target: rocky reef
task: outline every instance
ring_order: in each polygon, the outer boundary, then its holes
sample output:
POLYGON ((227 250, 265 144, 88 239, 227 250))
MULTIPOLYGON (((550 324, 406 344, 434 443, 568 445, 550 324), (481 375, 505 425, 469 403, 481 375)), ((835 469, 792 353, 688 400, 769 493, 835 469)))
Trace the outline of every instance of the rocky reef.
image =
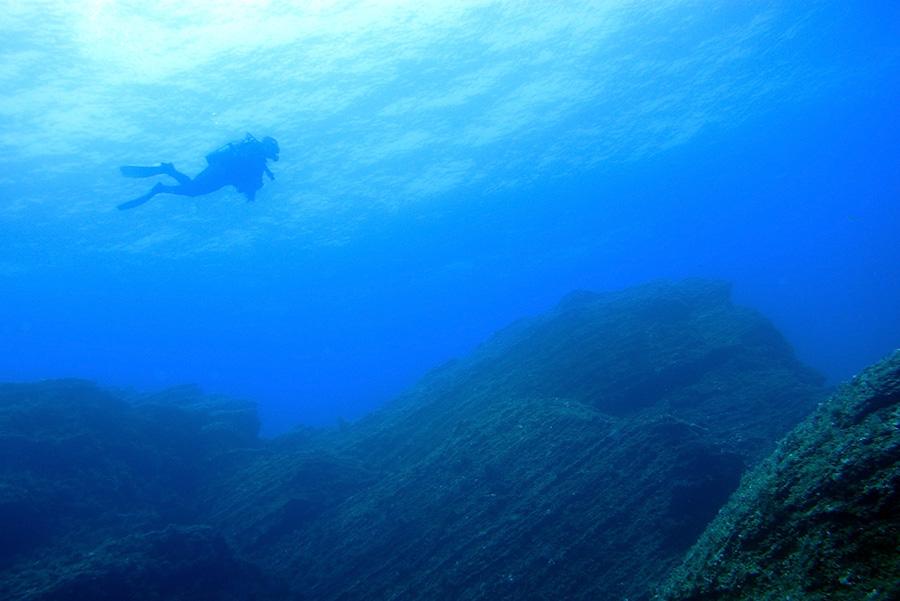
POLYGON ((129 598, 136 599, 647 599, 684 556, 737 487, 747 468, 760 462, 825 396, 821 378, 796 360, 788 344, 762 315, 732 304, 727 284, 699 280, 657 283, 610 294, 573 293, 547 314, 515 323, 489 340, 468 357, 442 366, 380 411, 358 422, 330 430, 301 429, 273 440, 258 440, 255 412, 250 404, 204 396, 189 387, 149 396, 104 391, 82 381, 0 385, 0 526, 6 534, 0 553, 0 597, 23 599, 129 598))
POLYGON ((258 569, 234 557, 223 537, 206 526, 193 525, 205 521, 203 504, 210 474, 229 467, 229 454, 259 445, 257 416, 252 404, 204 396, 189 386, 154 395, 131 395, 102 390, 86 381, 64 380, 30 384, 0 384, 0 458, 0 599, 93 599, 267 599, 269 592, 278 590, 258 569))
POLYGON ((799 364, 772 325, 755 312, 734 306, 724 283, 696 281, 645 286, 616 294, 572 294, 549 314, 517 323, 501 332, 466 359, 444 366, 382 411, 330 438, 308 436, 266 451, 220 488, 210 507, 216 523, 245 555, 316 599, 455 598, 640 598, 682 555, 735 488, 742 472, 812 408, 822 392, 818 377, 799 364))
POLYGON ((673 601, 709 599, 748 600, 771 599, 887 600, 900 598, 900 351, 856 376, 779 444, 777 450, 743 479, 740 487, 661 590, 659 598, 673 601))

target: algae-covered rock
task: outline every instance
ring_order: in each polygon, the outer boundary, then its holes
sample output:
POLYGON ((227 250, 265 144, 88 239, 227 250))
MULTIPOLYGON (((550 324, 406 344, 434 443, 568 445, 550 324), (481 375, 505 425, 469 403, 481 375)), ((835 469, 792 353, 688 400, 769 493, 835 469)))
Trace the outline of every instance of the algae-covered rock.
POLYGON ((250 599, 261 601, 282 601, 292 598, 284 589, 271 582, 255 567, 236 559, 225 541, 209 527, 197 526, 186 527, 170 526, 162 530, 138 533, 107 541, 85 554, 61 554, 21 568, 17 574, 0 582, 0 592, 4 599, 26 599, 34 601, 119 601, 126 600, 207 601, 244 601, 250 599))
POLYGON ((0 524, 5 535, 0 550, 0 597, 33 599, 101 598, 111 590, 133 599, 204 598, 260 598, 325 600, 440 599, 643 599, 692 544, 737 485, 745 468, 770 451, 775 441, 809 413, 823 393, 819 377, 796 361, 789 346, 763 316, 731 303, 728 285, 716 282, 656 283, 612 294, 576 293, 545 315, 515 323, 468 356, 437 369, 406 394, 364 420, 335 430, 303 429, 271 441, 260 441, 252 405, 203 395, 190 386, 152 395, 104 391, 84 382, 68 381, 0 386, 0 524))
POLYGON ((798 363, 786 343, 763 316, 731 304, 727 284, 703 281, 654 284, 612 294, 571 296, 549 314, 516 323, 490 340, 469 357, 442 367, 382 411, 329 437, 287 444, 244 466, 241 478, 210 501, 212 513, 240 550, 315 599, 641 599, 690 546, 734 488, 746 466, 769 451, 775 440, 809 412, 821 393, 820 378, 798 363), (314 502, 315 517, 309 517, 304 500, 293 518, 289 499, 328 498, 332 503, 314 502), (327 458, 329 467, 308 477, 311 452, 327 458))
POLYGON ((855 377, 780 443, 775 453, 752 471, 659 593, 660 600, 858 599, 881 600, 900 598, 900 351, 855 377))
POLYGON ((0 598, 31 599, 32 584, 48 579, 50 566, 94 565, 80 560, 97 555, 112 540, 177 524, 188 525, 203 519, 202 494, 213 469, 222 470, 222 453, 235 453, 244 445, 258 444, 255 431, 248 437, 248 423, 255 421, 255 411, 238 403, 204 397, 200 407, 197 393, 184 389, 146 398, 106 391, 80 380, 60 380, 25 384, 0 384, 0 598), (20 593, 3 593, 13 588, 20 593))
POLYGON ((821 377, 799 363, 785 340, 762 314, 731 303, 729 285, 720 281, 690 280, 679 282, 658 282, 607 294, 577 293, 565 298, 557 308, 540 317, 520 321, 498 333, 467 358, 434 373, 372 421, 391 422, 392 428, 382 428, 383 437, 431 436, 431 421, 479 410, 481 396, 521 398, 562 398, 611 416, 628 417, 644 411, 663 411, 704 427, 722 443, 749 457, 757 457, 811 409, 810 393, 820 390, 821 377), (471 396, 480 402, 465 404, 471 396))

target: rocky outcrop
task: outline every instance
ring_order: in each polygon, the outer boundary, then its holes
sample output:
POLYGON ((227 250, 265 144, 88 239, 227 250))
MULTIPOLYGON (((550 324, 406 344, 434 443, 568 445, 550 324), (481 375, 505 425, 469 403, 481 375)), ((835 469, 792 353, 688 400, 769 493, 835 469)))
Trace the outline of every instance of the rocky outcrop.
POLYGON ((105 392, 85 383, 70 381, 0 387, 0 447, 11 460, 0 465, 0 527, 13 535, 0 553, 0 596, 28 599, 66 598, 66 591, 89 590, 98 580, 134 599, 177 598, 183 590, 153 589, 157 577, 186 583, 195 572, 245 575, 244 598, 326 599, 644 599, 690 546, 738 484, 744 470, 772 450, 775 441, 809 413, 823 394, 820 378, 796 361, 788 345, 763 316, 732 304, 727 284, 704 281, 654 284, 611 294, 576 293, 546 315, 518 322, 493 337, 469 357, 441 367, 377 414, 337 430, 303 429, 271 441, 257 440, 255 415, 247 404, 206 398, 189 388, 152 396, 105 392))
POLYGON ((250 566, 233 557, 222 536, 192 524, 204 521, 202 499, 212 470, 228 469, 227 456, 258 445, 255 409, 250 404, 202 396, 190 386, 149 396, 109 392, 83 381, 66 380, 29 384, 0 384, 0 557, 0 598, 46 600, 91 599, 224 599, 263 598, 273 586, 250 566), (226 582, 236 591, 253 591, 255 595, 231 597, 222 594, 226 582), (206 590, 221 593, 202 596, 196 586, 186 586, 196 577, 206 590), (236 574, 243 574, 242 586, 235 583, 236 574))
POLYGON ((186 527, 171 525, 162 530, 137 533, 106 541, 85 554, 58 554, 26 566, 4 582, 4 599, 28 599, 36 601, 120 601, 124 599, 164 599, 168 601, 281 601, 291 598, 287 590, 266 578, 258 568, 235 558, 225 541, 209 527, 197 526, 186 527))
POLYGON ((605 296, 583 293, 568 297, 552 313, 512 325, 466 359, 444 366, 386 409, 329 438, 306 436, 247 464, 210 504, 216 521, 243 553, 315 599, 403 599, 642 598, 680 557, 737 485, 742 472, 812 408, 821 393, 819 378, 796 362, 788 346, 767 320, 730 302, 728 286, 714 282, 659 283, 605 296))
POLYGON ((884 600, 900 598, 900 400, 900 351, 855 377, 780 443, 775 453, 746 476, 738 490, 659 593, 659 599, 671 600, 850 599, 884 600))

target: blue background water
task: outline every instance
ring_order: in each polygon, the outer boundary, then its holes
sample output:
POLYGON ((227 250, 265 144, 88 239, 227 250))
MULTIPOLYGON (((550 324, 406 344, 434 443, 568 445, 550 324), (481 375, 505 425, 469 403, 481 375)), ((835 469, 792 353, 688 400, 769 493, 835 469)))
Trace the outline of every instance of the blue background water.
POLYGON ((2 2, 0 41, 0 378, 11 381, 70 375, 143 390, 196 381, 208 391, 257 399, 270 434, 300 422, 326 423, 362 415, 447 358, 461 355, 512 319, 546 310, 571 289, 610 290, 656 278, 717 276, 734 282, 736 299, 770 315, 804 359, 836 382, 896 347, 900 338, 900 116, 900 5, 893 2, 786 2, 782 3, 626 2, 516 3, 482 2, 318 2, 299 7, 277 2, 2 2), (202 169, 205 153, 247 132, 277 137, 283 150, 275 174, 252 205, 231 189, 197 199, 162 196, 133 211, 116 212, 115 205, 142 193, 152 182, 120 178, 116 166, 171 161, 191 175, 202 169))

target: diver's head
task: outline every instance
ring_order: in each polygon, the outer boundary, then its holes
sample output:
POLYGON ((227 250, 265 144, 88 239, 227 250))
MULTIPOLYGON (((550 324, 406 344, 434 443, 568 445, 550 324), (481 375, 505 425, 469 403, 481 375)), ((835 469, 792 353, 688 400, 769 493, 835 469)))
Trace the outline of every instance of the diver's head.
POLYGON ((277 141, 273 138, 268 136, 263 138, 262 143, 263 148, 266 158, 276 161, 279 161, 279 154, 280 150, 277 141))

